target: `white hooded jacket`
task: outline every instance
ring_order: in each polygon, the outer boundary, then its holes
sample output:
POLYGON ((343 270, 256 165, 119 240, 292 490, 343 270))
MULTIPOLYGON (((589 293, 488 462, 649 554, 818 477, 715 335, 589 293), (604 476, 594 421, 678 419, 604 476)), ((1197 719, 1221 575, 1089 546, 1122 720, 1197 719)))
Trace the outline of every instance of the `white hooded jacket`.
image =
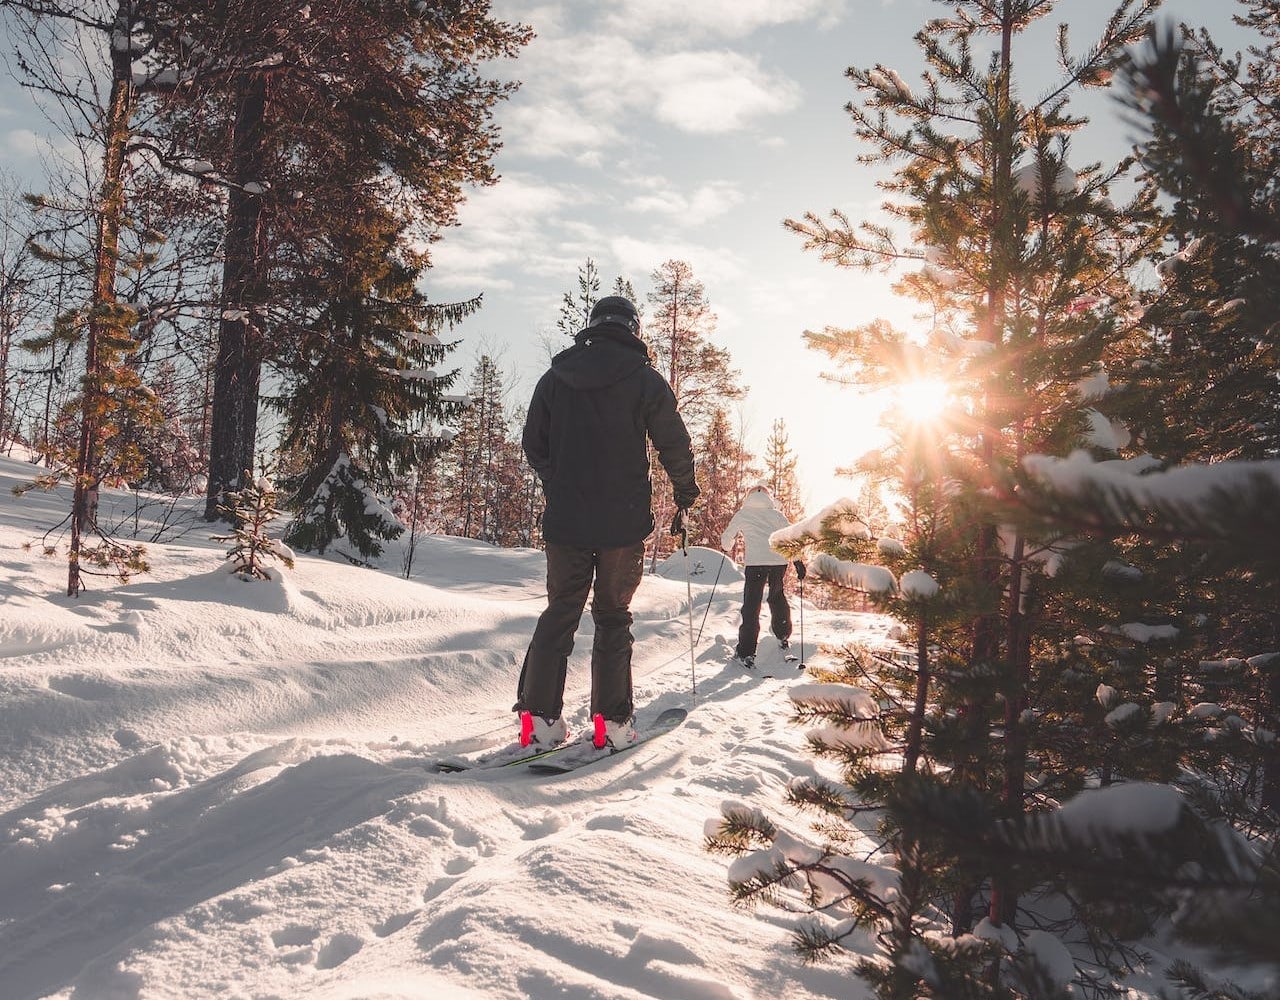
POLYGON ((749 566, 770 565, 785 565, 788 561, 785 557, 773 551, 769 545, 769 537, 773 532, 790 525, 788 519, 774 504, 772 497, 766 487, 758 486, 749 491, 742 506, 730 521, 721 539, 722 549, 728 550, 732 546, 735 536, 741 531, 745 544, 744 564, 749 566))

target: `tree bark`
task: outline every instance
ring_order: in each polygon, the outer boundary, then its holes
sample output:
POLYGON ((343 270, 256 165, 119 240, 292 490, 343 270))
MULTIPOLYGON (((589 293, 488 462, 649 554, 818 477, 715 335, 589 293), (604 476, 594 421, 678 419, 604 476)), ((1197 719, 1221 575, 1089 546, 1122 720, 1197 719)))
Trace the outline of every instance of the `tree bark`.
POLYGON ((266 73, 256 73, 247 79, 234 125, 229 178, 233 183, 229 197, 213 398, 210 420, 210 453, 205 520, 218 520, 221 495, 239 486, 243 472, 253 470, 260 376, 264 350, 260 315, 255 308, 263 303, 266 283, 265 208, 261 195, 244 191, 243 185, 261 179, 265 153, 265 125, 269 80, 266 73))
POLYGON ((923 721, 926 713, 927 700, 931 676, 929 658, 927 617, 922 614, 917 625, 917 681, 913 706, 905 742, 903 773, 914 773, 921 751, 923 721))
MULTIPOLYGON (((128 49, 122 52, 112 45, 112 81, 107 110, 102 179, 98 206, 94 258, 94 281, 87 335, 81 423, 70 522, 67 597, 77 597, 82 588, 79 565, 85 533, 96 530, 97 494, 100 478, 101 413, 104 408, 102 344, 116 318, 110 315, 116 303, 115 290, 121 221, 124 207, 123 169, 132 107, 132 66, 128 49)), ((129 23, 123 4, 117 22, 129 23)))

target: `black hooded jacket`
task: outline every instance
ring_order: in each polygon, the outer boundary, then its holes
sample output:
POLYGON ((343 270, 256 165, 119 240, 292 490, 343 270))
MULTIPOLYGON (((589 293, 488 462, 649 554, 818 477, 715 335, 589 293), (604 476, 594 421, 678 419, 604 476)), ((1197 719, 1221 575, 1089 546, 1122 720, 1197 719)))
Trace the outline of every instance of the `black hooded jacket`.
POLYGON ((647 443, 651 439, 671 480, 677 505, 688 508, 698 497, 690 438, 676 407, 675 396, 665 379, 652 367, 644 343, 620 326, 609 324, 581 331, 574 345, 556 356, 534 390, 524 429, 523 446, 527 459, 542 481, 546 498, 542 535, 547 542, 597 549, 623 547, 643 540, 654 529, 647 443))

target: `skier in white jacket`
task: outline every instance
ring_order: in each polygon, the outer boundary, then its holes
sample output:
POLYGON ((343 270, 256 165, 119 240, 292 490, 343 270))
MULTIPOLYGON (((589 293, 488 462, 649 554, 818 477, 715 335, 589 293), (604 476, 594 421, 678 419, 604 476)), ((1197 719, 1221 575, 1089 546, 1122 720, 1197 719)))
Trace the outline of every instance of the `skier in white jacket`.
MULTIPOLYGON (((788 519, 775 505, 767 486, 757 485, 748 492, 741 507, 734 515, 723 533, 721 541, 722 549, 729 550, 738 534, 742 534, 745 546, 745 582, 741 622, 735 656, 744 666, 753 667, 758 643, 761 605, 766 582, 769 590, 768 603, 771 619, 771 630, 784 650, 788 648, 792 627, 789 605, 784 590, 784 578, 788 560, 771 549, 768 538, 773 532, 790 525, 788 519)), ((805 565, 797 559, 794 564, 799 578, 804 579, 805 565)))

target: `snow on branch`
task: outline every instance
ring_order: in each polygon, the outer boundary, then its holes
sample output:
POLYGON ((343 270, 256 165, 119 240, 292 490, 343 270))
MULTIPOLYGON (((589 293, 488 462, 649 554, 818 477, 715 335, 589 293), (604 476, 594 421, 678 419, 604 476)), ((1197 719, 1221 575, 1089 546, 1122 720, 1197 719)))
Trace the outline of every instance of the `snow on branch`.
POLYGON ((897 589, 895 578, 889 570, 881 567, 839 559, 826 553, 820 553, 812 559, 809 565, 809 571, 818 577, 845 588, 867 592, 880 593, 891 592, 897 589))
POLYGON ((1263 558, 1280 541, 1280 460, 1232 461, 1175 467, 1165 471, 1149 471, 1160 463, 1148 456, 1126 462, 1114 461, 1095 462, 1086 452, 1078 451, 1065 458, 1031 454, 1022 460, 1026 472, 1061 508, 1052 513, 1079 524, 1152 535, 1226 540, 1249 552, 1251 559, 1263 558))
POLYGON ((770 535, 769 544, 776 552, 793 558, 807 545, 826 539, 839 540, 843 539, 870 540, 872 536, 869 527, 858 513, 858 506, 851 498, 841 498, 813 515, 786 528, 779 529, 770 535))

